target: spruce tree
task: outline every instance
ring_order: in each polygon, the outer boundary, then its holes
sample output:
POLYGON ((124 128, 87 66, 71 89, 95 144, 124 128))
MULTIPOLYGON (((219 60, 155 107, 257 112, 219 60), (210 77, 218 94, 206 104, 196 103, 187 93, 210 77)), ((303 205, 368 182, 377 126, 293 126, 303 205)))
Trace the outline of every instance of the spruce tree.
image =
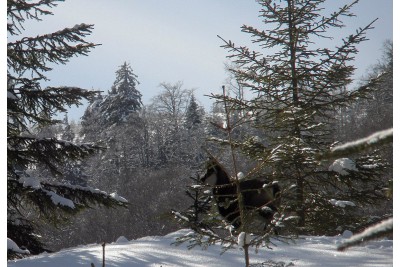
MULTIPOLYGON (((55 138, 41 138, 34 135, 31 130, 32 125, 38 127, 57 124, 59 120, 53 119, 53 115, 66 111, 66 106, 79 105, 83 99, 91 99, 95 93, 79 88, 66 86, 42 88, 42 82, 48 80, 45 73, 51 70, 50 63, 65 64, 72 57, 86 54, 97 45, 83 39, 92 32, 93 25, 83 24, 78 24, 71 28, 66 28, 53 33, 17 39, 24 29, 23 24, 28 20, 40 21, 42 15, 52 15, 49 9, 57 5, 56 0, 25 1, 9 0, 7 4, 7 28, 9 36, 15 39, 7 44, 7 160, 7 236, 21 246, 25 246, 33 255, 44 251, 45 245, 40 241, 36 226, 41 223, 53 223, 62 222, 69 215, 73 215, 83 209, 92 205, 101 204, 107 206, 127 206, 124 201, 99 190, 80 186, 74 186, 47 180, 41 180, 29 173, 38 165, 45 166, 53 176, 61 176, 64 164, 72 160, 78 160, 96 152, 97 147, 90 144, 77 145, 72 142, 55 138)), ((17 256, 11 252, 10 256, 17 256)))
POLYGON ((103 122, 103 118, 100 113, 101 111, 100 106, 104 98, 101 93, 97 93, 97 95, 92 98, 89 102, 89 104, 84 113, 81 119, 81 126, 79 134, 81 135, 83 140, 87 140, 91 141, 100 140, 99 136, 99 132, 102 128, 103 122))
POLYGON ((124 62, 119 68, 116 72, 116 78, 114 82, 108 95, 101 104, 100 106, 103 119, 105 120, 103 126, 107 126, 111 125, 115 123, 126 122, 127 116, 140 110, 143 105, 141 99, 141 94, 136 87, 139 83, 138 79, 137 81, 138 75, 134 74, 130 64, 124 62))
POLYGON ((193 94, 192 94, 187 108, 185 122, 187 128, 190 129, 191 129, 202 122, 202 114, 200 109, 193 94))
MULTIPOLYGON (((234 108, 245 111, 253 117, 249 122, 255 127, 263 129, 263 148, 250 152, 250 156, 258 161, 268 159, 265 166, 271 177, 292 190, 281 198, 287 206, 287 212, 296 213, 298 220, 298 230, 302 232, 325 233, 337 233, 342 226, 353 230, 360 226, 361 217, 356 212, 385 198, 382 193, 387 184, 380 180, 381 175, 390 166, 376 154, 363 155, 350 159, 341 159, 337 162, 322 163, 314 156, 322 151, 326 151, 338 140, 334 140, 332 126, 338 108, 347 106, 358 99, 366 97, 374 89, 370 86, 362 86, 351 91, 342 89, 348 87, 351 82, 354 69, 352 62, 357 51, 356 46, 366 40, 366 32, 371 29, 374 21, 344 38, 334 47, 318 47, 318 39, 333 39, 327 32, 331 29, 339 29, 345 26, 341 19, 354 16, 350 10, 358 1, 343 6, 331 14, 324 13, 325 0, 304 1, 298 0, 273 1, 268 0, 259 0, 261 7, 260 16, 267 28, 263 31, 247 25, 242 26, 242 31, 252 36, 252 42, 264 49, 262 53, 254 51, 245 46, 237 46, 231 41, 225 41, 223 46, 232 54, 228 55, 239 68, 231 70, 243 87, 247 88, 258 96, 246 102, 220 95, 215 97, 219 100, 229 101, 234 108), (335 200, 345 200, 354 201, 355 206, 340 207, 335 200), (349 170, 343 172, 337 172, 334 166, 343 162, 352 163, 340 166, 349 170)), ((255 140, 250 135, 247 144, 255 140)), ((242 147, 248 149, 245 142, 242 147)))

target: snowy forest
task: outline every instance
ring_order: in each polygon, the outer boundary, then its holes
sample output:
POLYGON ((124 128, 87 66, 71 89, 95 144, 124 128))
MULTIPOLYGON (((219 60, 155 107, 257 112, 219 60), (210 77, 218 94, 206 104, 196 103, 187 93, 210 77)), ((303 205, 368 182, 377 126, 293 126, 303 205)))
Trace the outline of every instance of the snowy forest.
POLYGON ((386 223, 373 237, 392 239, 393 193, 393 151, 392 147, 393 107, 393 41, 382 39, 381 60, 372 63, 361 84, 353 84, 354 60, 359 43, 368 42, 368 32, 373 30, 374 20, 336 42, 334 48, 318 47, 318 38, 330 38, 330 30, 343 27, 342 17, 353 17, 352 8, 358 1, 348 3, 329 16, 321 15, 321 5, 329 0, 304 1, 300 0, 259 0, 260 18, 265 24, 265 30, 243 25, 241 31, 258 47, 258 51, 218 36, 227 55, 225 84, 217 85, 214 93, 208 96, 214 101, 210 109, 196 99, 196 91, 182 81, 160 81, 159 92, 149 103, 143 104, 139 77, 135 72, 141 67, 123 61, 116 69, 112 87, 92 90, 66 85, 58 87, 42 87, 51 63, 66 64, 73 57, 90 56, 90 51, 98 45, 85 40, 95 26, 84 23, 41 36, 18 38, 30 20, 45 20, 57 4, 57 0, 8 0, 7 5, 7 34, 18 39, 7 43, 7 216, 8 260, 15 260, 87 244, 111 243, 123 236, 130 240, 139 238, 185 232, 174 241, 182 246, 205 248, 220 243, 222 253, 238 246, 244 251, 243 266, 251 266, 250 248, 266 248, 275 242, 294 242, 300 236, 337 236, 346 231, 360 233, 379 223, 386 223), (216 170, 227 176, 235 189, 229 196, 217 194, 227 185, 206 183, 208 173, 216 170), (84 114, 79 121, 70 120, 66 109, 76 104, 85 109, 84 114), (270 197, 259 206, 254 206, 248 198, 263 191, 270 197), (243 191, 247 182, 262 181, 262 186, 249 192, 243 191), (222 212, 235 205, 237 216, 233 219, 222 212))

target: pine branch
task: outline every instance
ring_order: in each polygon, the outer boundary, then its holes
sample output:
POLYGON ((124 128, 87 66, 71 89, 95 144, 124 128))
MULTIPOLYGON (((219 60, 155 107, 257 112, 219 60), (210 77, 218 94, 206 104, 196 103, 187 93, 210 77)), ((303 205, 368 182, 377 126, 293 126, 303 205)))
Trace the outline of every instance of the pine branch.
POLYGON ((71 57, 75 56, 84 55, 86 56, 90 50, 99 45, 88 42, 81 38, 83 38, 92 33, 93 25, 83 24, 76 24, 73 28, 66 28, 51 34, 48 34, 35 37, 25 37, 20 40, 13 42, 9 42, 7 45, 7 60, 8 68, 18 74, 22 74, 29 70, 30 70, 42 79, 46 79, 42 72, 50 71, 52 69, 47 66, 48 62, 59 64, 64 64, 68 62, 71 57))
POLYGON ((52 138, 39 139, 33 136, 8 136, 8 147, 7 151, 8 155, 8 167, 9 171, 13 170, 15 172, 14 168, 17 166, 20 168, 26 168, 32 165, 44 164, 53 173, 57 175, 61 175, 59 168, 66 160, 74 160, 81 159, 90 155, 101 148, 92 144, 88 144, 76 145, 70 142, 65 141, 52 138))
MULTIPOLYGON (((321 21, 315 23, 316 27, 310 28, 307 32, 311 34, 312 33, 325 32, 328 27, 337 27, 341 28, 345 26, 342 23, 339 19, 340 16, 346 16, 350 17, 355 16, 354 14, 350 13, 349 12, 351 8, 359 2, 359 0, 357 0, 348 5, 347 4, 340 8, 339 11, 333 13, 326 17, 322 17, 321 21)), ((315 34, 320 37, 324 37, 319 34, 315 34)))
POLYGON ((76 87, 48 87, 44 89, 40 89, 40 86, 37 80, 33 79, 21 78, 17 79, 10 76, 8 78, 18 84, 18 86, 9 87, 8 92, 12 93, 15 97, 15 99, 8 99, 7 104, 9 123, 12 123, 16 129, 20 129, 22 131, 29 131, 26 126, 26 120, 34 124, 46 125, 58 123, 58 120, 52 119, 52 116, 67 111, 66 106, 70 107, 74 105, 78 106, 82 104, 82 99, 91 100, 99 92, 90 91, 76 87))
POLYGON ((38 16, 47 15, 52 15, 53 13, 48 10, 43 9, 42 6, 52 8, 58 5, 54 2, 64 1, 62 0, 40 0, 36 2, 29 2, 18 0, 7 0, 7 16, 11 20, 7 22, 7 30, 10 34, 14 35, 18 35, 24 29, 22 25, 25 19, 33 19, 38 21, 42 20, 38 16))

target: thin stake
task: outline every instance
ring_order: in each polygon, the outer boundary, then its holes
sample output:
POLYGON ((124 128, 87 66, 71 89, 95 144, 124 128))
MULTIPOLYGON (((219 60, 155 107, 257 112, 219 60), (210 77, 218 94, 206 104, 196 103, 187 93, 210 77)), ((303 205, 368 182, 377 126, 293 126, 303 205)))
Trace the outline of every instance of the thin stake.
POLYGON ((106 243, 104 242, 102 243, 103 251, 103 262, 102 267, 105 267, 105 247, 106 243))

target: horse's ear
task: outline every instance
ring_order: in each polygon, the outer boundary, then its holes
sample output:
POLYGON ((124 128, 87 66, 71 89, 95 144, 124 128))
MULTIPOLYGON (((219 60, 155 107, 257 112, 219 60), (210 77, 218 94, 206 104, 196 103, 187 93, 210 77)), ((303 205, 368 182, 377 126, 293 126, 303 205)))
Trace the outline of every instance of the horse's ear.
POLYGON ((206 168, 207 170, 212 168, 218 165, 219 165, 217 160, 214 158, 210 156, 206 163, 206 168))
POLYGON ((204 162, 204 167, 205 173, 201 178, 200 180, 204 183, 207 178, 211 173, 213 169, 214 165, 215 167, 214 159, 211 157, 209 157, 207 161, 204 162))
POLYGON ((206 170, 210 169, 210 168, 212 165, 212 160, 210 157, 205 163, 205 168, 206 170))

